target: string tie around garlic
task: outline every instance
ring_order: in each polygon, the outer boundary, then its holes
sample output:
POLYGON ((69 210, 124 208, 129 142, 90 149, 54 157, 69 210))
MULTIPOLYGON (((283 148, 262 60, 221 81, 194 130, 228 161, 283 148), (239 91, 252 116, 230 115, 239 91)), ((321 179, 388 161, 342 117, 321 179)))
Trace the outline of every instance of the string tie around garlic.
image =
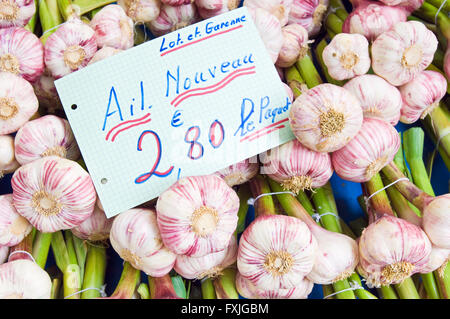
POLYGON ((331 212, 324 212, 326 213, 318 214, 320 213, 315 213, 310 216, 318 223, 321 219, 323 215, 324 216, 331 215, 336 217, 336 219, 339 219, 340 217, 338 215, 331 212))
POLYGON ((100 287, 102 288, 90 287, 86 288, 82 290, 76 292, 64 297, 64 299, 67 299, 78 294, 80 294, 86 291, 92 290, 96 290, 100 293, 101 297, 107 297, 106 290, 105 292, 106 287, 106 284, 105 284, 100 287))
POLYGON ((281 194, 290 194, 295 197, 296 195, 295 193, 288 191, 284 191, 282 192, 278 192, 266 193, 258 195, 256 198, 249 198, 247 202, 248 205, 255 206, 256 201, 262 197, 267 196, 269 196, 281 194))
POLYGON ((370 199, 379 193, 382 192, 388 188, 392 186, 401 181, 409 181, 409 179, 405 177, 404 178, 400 178, 393 182, 376 191, 369 196, 370 197, 364 196, 364 200, 366 207, 369 207, 370 205, 370 199))
POLYGON ((357 283, 353 281, 349 281, 350 288, 347 288, 330 294, 324 297, 323 299, 326 299, 335 295, 342 293, 342 292, 351 291, 362 289, 365 289, 362 286, 357 283))

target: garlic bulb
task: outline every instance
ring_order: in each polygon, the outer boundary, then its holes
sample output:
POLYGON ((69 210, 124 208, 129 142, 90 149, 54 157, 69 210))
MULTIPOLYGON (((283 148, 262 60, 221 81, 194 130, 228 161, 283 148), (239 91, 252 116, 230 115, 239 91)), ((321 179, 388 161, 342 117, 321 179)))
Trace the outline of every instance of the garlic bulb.
POLYGON ((67 158, 71 160, 77 160, 80 156, 80 152, 68 121, 53 115, 46 115, 35 120, 29 121, 19 129, 15 137, 15 155, 18 162, 23 165, 45 156, 58 156, 63 158, 67 158))
POLYGON ((371 62, 368 48, 369 44, 366 38, 359 34, 340 33, 333 37, 332 41, 324 48, 322 57, 329 73, 332 78, 338 80, 343 80, 352 78, 358 75, 366 74, 369 69, 371 62))
POLYGON ((133 47, 134 43, 134 27, 133 20, 127 16, 121 6, 112 4, 104 7, 98 12, 90 22, 90 26, 95 32, 95 37, 99 48, 107 46, 124 50, 133 47))
POLYGON ((293 132, 297 139, 305 146, 312 150, 319 152, 333 152, 345 146, 358 132, 361 127, 363 119, 363 113, 359 102, 356 97, 344 88, 331 84, 325 83, 308 90, 297 98, 292 105, 289 117, 290 124, 293 132))
POLYGON ((103 210, 99 209, 98 201, 91 216, 83 222, 77 226, 71 229, 72 233, 79 238, 93 242, 107 240, 109 237, 110 232, 114 218, 107 218, 103 210))
POLYGON ((381 2, 389 6, 396 6, 403 7, 409 11, 409 12, 413 12, 421 7, 424 1, 425 0, 378 0, 381 2))
POLYGON ((359 273, 366 278, 366 283, 370 286, 379 287, 382 285, 387 285, 400 283, 405 279, 418 272, 422 272, 423 267, 428 264, 431 251, 431 244, 425 233, 419 227, 401 219, 388 215, 384 215, 364 229, 359 240, 359 251, 360 261, 358 267, 359 273))
POLYGON ((400 146, 400 138, 395 128, 391 125, 383 120, 372 118, 366 118, 358 134, 346 145, 342 148, 332 153, 331 158, 336 173, 343 179, 359 183, 368 181, 384 167, 392 161, 400 146))
POLYGON ((38 100, 30 83, 18 76, 11 73, 0 72, 0 135, 14 133, 36 113, 38 109, 38 100))
POLYGON ((280 67, 285 68, 292 66, 295 62, 301 58, 307 53, 308 49, 308 33, 305 28, 298 24, 291 24, 282 28, 283 40, 283 44, 276 62, 276 65, 280 67))
POLYGON ((438 42, 436 37, 433 32, 427 29, 424 24, 416 21, 408 21, 395 24, 392 29, 383 33, 373 42, 371 50, 372 54, 372 67, 375 73, 384 78, 393 85, 398 86, 405 84, 414 79, 415 76, 431 64, 435 52, 437 48, 438 42))
POLYGON ((286 83, 282 83, 284 88, 285 88, 287 94, 290 102, 292 103, 294 100, 294 94, 291 88, 286 83))
POLYGON ((424 119, 437 106, 446 93, 447 87, 447 80, 441 73, 433 71, 422 71, 411 81, 399 88, 403 101, 403 105, 401 109, 401 117, 400 119, 402 123, 410 124, 416 122, 419 118, 424 119))
POLYGON ((434 271, 437 270, 439 275, 443 276, 442 271, 445 267, 450 257, 450 249, 441 248, 434 245, 432 245, 432 249, 430 254, 429 261, 423 268, 420 273, 429 273, 434 271))
POLYGON ((44 60, 46 66, 54 78, 58 79, 70 73, 78 70, 86 66, 97 50, 97 45, 95 35, 95 31, 88 25, 78 19, 73 19, 63 24, 53 33, 48 38, 44 47, 44 60))
POLYGON ((0 246, 6 246, 10 247, 18 244, 32 231, 32 227, 27 220, 18 214, 14 206, 12 194, 8 194, 4 195, 0 195, 0 246))
POLYGON ((251 281, 245 278, 238 272, 236 275, 236 288, 241 296, 248 299, 306 299, 313 289, 314 283, 305 278, 299 283, 296 287, 288 289, 265 290, 255 287, 251 282, 251 281))
POLYGON ((2 0, 0 3, 0 29, 11 27, 21 27, 25 26, 36 12, 36 6, 34 0, 2 0))
POLYGON ((105 59, 118 53, 123 51, 123 50, 105 46, 104 47, 100 49, 97 51, 89 62, 88 65, 92 64, 101 60, 105 59))
POLYGON ((343 87, 352 93, 360 102, 363 112, 364 118, 376 118, 384 120, 393 125, 398 123, 400 116, 400 111, 402 107, 402 97, 398 89, 390 84, 385 80, 378 76, 370 74, 365 74, 354 78, 347 82, 343 87))
POLYGON ((161 0, 161 3, 173 6, 180 6, 180 5, 192 3, 195 0, 161 0))
POLYGON ((267 51, 272 59, 274 64, 277 60, 283 44, 283 37, 281 25, 278 19, 273 15, 262 9, 258 8, 256 9, 249 9, 250 14, 255 24, 261 38, 265 46, 267 51))
POLYGON ((445 194, 431 199, 429 203, 426 204, 423 210, 423 228, 426 233, 433 244, 441 248, 450 249, 450 220, 449 216, 450 208, 450 194, 445 194))
POLYGON ((245 183, 258 174, 259 166, 258 162, 254 163, 255 162, 250 162, 250 158, 245 160, 229 166, 215 173, 215 174, 224 179, 227 184, 231 187, 245 183))
POLYGON ((9 254, 9 247, 7 246, 0 246, 0 265, 4 263, 7 259, 9 254))
POLYGON ((149 23, 149 27, 152 32, 155 36, 160 36, 168 33, 182 28, 194 23, 198 20, 197 11, 195 4, 192 3, 174 7, 167 5, 162 5, 161 10, 158 17, 149 23))
POLYGON ((223 270, 236 262, 237 254, 237 242, 236 237, 232 236, 228 245, 224 250, 206 255, 201 257, 191 257, 184 255, 177 255, 176 262, 174 266, 175 271, 184 278, 189 279, 202 279, 206 277, 213 278, 221 275, 223 270))
POLYGON ((118 0, 117 3, 124 9, 126 13, 133 21, 142 23, 149 22, 157 18, 160 12, 161 3, 160 0, 118 0))
POLYGON ((225 13, 234 9, 238 7, 240 0, 195 0, 195 4, 198 10, 199 15, 204 19, 206 19, 225 13))
POLYGON ((240 238, 237 261, 237 266, 240 274, 258 288, 266 290, 291 289, 301 284, 302 280, 313 268, 316 255, 317 243, 315 239, 304 222, 298 219, 282 215, 266 215, 257 218, 247 227, 240 238))
POLYGON ((449 80, 450 78, 450 42, 448 42, 448 46, 446 52, 444 56, 444 70, 447 80, 449 80))
POLYGON ((128 262, 135 268, 140 270, 153 277, 162 277, 170 272, 176 260, 176 256, 164 246, 158 229, 155 211, 150 209, 131 209, 116 216, 113 222, 110 234, 110 241, 115 251, 119 254, 121 258, 128 262))
POLYGON ((55 87, 54 82, 55 81, 48 70, 46 69, 42 75, 32 84, 36 95, 39 101, 39 107, 44 111, 43 113, 53 114, 64 113, 63 108, 55 87))
POLYGON ((164 244, 172 251, 177 254, 198 257, 223 250, 227 247, 231 237, 236 228, 238 219, 237 214, 240 203, 236 192, 221 178, 215 175, 187 177, 180 179, 168 189, 160 194, 156 206, 158 224, 164 244))
POLYGON ((293 2, 293 0, 244 0, 243 5, 253 10, 259 8, 260 8, 275 16, 280 22, 281 26, 284 26, 288 24, 289 16, 293 2))
POLYGON ((42 269, 35 263, 29 260, 19 259, 0 265, 0 299, 50 299, 52 284, 51 279, 46 271, 42 269))
POLYGON ((368 40, 372 42, 382 33, 391 29, 397 22, 405 22, 409 14, 407 11, 402 8, 385 6, 377 1, 371 1, 363 0, 359 2, 343 23, 342 32, 349 33, 357 33, 365 36, 368 40))
POLYGON ((289 15, 289 24, 293 23, 297 23, 303 26, 308 32, 310 37, 312 37, 318 34, 321 28, 323 19, 328 7, 328 0, 293 0, 293 1, 289 15))
POLYGON ((9 72, 21 76, 26 80, 32 82, 36 80, 44 72, 44 50, 41 41, 31 32, 23 28, 18 27, 14 28, 0 29, 0 72, 9 72))
POLYGON ((331 159, 329 153, 321 153, 309 150, 296 140, 293 140, 282 145, 267 152, 261 159, 264 164, 262 172, 281 184, 286 191, 290 191, 296 194, 300 191, 313 189, 325 185, 331 177, 333 173, 333 169, 331 165, 331 159))
POLYGON ((14 138, 9 135, 0 135, 0 178, 5 174, 11 173, 15 171, 20 165, 15 159, 14 138))
POLYGON ((96 193, 89 174, 76 162, 55 156, 50 156, 39 159, 20 167, 14 174, 11 181, 14 204, 19 214, 26 218, 35 228, 42 232, 53 232, 64 229, 70 229, 78 225, 91 216, 93 211, 96 198, 96 193))

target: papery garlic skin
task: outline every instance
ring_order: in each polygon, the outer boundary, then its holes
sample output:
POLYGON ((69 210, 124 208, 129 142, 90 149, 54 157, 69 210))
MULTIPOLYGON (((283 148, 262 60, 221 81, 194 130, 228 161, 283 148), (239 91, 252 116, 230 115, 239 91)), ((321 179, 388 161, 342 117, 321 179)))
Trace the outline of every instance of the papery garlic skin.
POLYGON ((0 3, 0 29, 11 27, 21 27, 25 26, 36 12, 36 6, 34 0, 2 0, 0 3))
POLYGON ((9 255, 9 247, 7 246, 0 246, 0 265, 4 263, 7 259, 9 255))
POLYGON ((141 23, 149 22, 157 18, 160 12, 161 3, 160 0, 118 0, 117 3, 124 9, 126 13, 132 20, 136 22, 141 23))
POLYGON ((413 12, 415 10, 419 9, 422 5, 424 1, 425 0, 378 0, 381 2, 389 6, 396 6, 403 7, 409 11, 409 12, 413 12))
POLYGON ((114 218, 110 218, 108 219, 104 211, 100 209, 98 205, 95 205, 94 211, 90 217, 83 222, 77 226, 71 229, 72 233, 79 238, 93 242, 99 241, 103 241, 108 239, 114 218))
POLYGON ((332 153, 331 158, 333 167, 338 175, 343 179, 359 183, 368 181, 384 167, 392 161, 400 146, 400 138, 395 128, 390 124, 382 120, 374 118, 366 118, 358 134, 346 145, 342 148, 332 153))
POLYGON ((26 80, 32 82, 39 78, 44 70, 44 50, 41 41, 32 32, 20 27, 14 28, 0 29, 0 72, 9 72, 21 76, 26 80))
POLYGON ((285 89, 288 96, 289 101, 292 103, 294 100, 294 94, 292 90, 286 83, 282 83, 282 84, 285 89))
POLYGON ((207 19, 227 12, 233 10, 238 7, 240 0, 195 0, 195 4, 198 10, 199 15, 204 19, 207 19))
POLYGON ((118 53, 123 51, 123 50, 105 46, 104 47, 100 49, 97 51, 89 62, 88 65, 92 64, 99 61, 103 60, 118 53))
POLYGON ((429 273, 438 270, 438 274, 442 276, 443 278, 442 270, 446 265, 449 260, 450 256, 450 249, 447 249, 432 245, 432 249, 430 254, 429 261, 426 265, 422 268, 421 273, 429 273))
POLYGON ((401 219, 389 215, 385 215, 374 222, 364 229, 359 240, 359 251, 360 261, 358 267, 362 276, 364 276, 369 287, 379 287, 382 285, 396 284, 416 273, 422 272, 422 270, 429 262, 432 246, 430 241, 424 231, 419 227, 401 219))
POLYGON ((134 43, 134 27, 133 20, 127 16, 121 6, 112 4, 104 7, 98 12, 90 22, 90 26, 95 32, 95 37, 99 48, 107 46, 123 50, 133 47, 134 43))
POLYGON ((7 194, 5 195, 0 195, 0 246, 5 246, 9 247, 14 246, 20 243, 31 231, 32 227, 25 218, 18 214, 14 206, 12 194, 7 194))
POLYGON ((149 209, 131 209, 116 216, 113 222, 110 234, 110 241, 112 246, 122 259, 129 262, 135 268, 141 270, 151 277, 161 277, 169 273, 173 267, 176 259, 176 255, 167 249, 163 243, 158 229, 155 210, 149 209))
POLYGON ((4 72, 0 72, 0 135, 14 133, 36 113, 38 109, 38 100, 30 83, 18 76, 11 73, 4 72))
POLYGON ((244 0, 243 5, 244 6, 253 10, 259 8, 260 8, 275 16, 280 22, 282 27, 288 24, 289 16, 293 2, 293 0, 244 0))
POLYGON ((0 135, 0 179, 4 175, 15 171, 20 165, 15 158, 14 137, 7 135, 0 135))
POLYGON ((236 288, 240 295, 248 299, 306 299, 313 289, 314 283, 309 280, 305 278, 294 288, 286 289, 266 290, 255 287, 249 280, 245 278, 238 272, 236 275, 236 288))
POLYGON ((407 20, 408 12, 402 8, 385 6, 378 2, 372 1, 360 1, 356 8, 350 13, 344 22, 342 29, 342 32, 349 33, 357 33, 365 36, 368 40, 372 42, 382 33, 391 29, 397 22, 404 22, 407 20))
POLYGON ((245 183, 255 176, 256 176, 259 170, 259 166, 258 162, 253 159, 248 159, 229 166, 215 173, 214 174, 224 179, 227 184, 231 187, 245 183))
POLYGON ((296 194, 300 191, 307 190, 311 190, 325 185, 331 177, 333 173, 333 169, 331 165, 331 159, 329 153, 321 153, 310 150, 295 139, 276 148, 272 149, 262 156, 260 155, 261 160, 264 164, 261 172, 267 175, 272 179, 280 183, 286 191, 290 191, 296 194))
POLYGON ((447 79, 439 72, 425 70, 416 75, 414 79, 399 88, 403 101, 403 105, 401 109, 401 117, 400 119, 402 123, 410 124, 416 122, 419 118, 424 119, 428 114, 432 112, 434 108, 438 106, 441 99, 445 96, 447 89, 447 79))
POLYGON ((283 37, 281 25, 278 19, 273 15, 262 9, 259 8, 255 9, 249 9, 249 12, 252 18, 264 44, 274 64, 277 60, 283 44, 283 37))
POLYGON ((206 255, 201 257, 191 257, 184 255, 177 255, 176 262, 174 266, 175 271, 184 278, 189 279, 194 279, 213 278, 221 275, 223 270, 236 262, 237 256, 237 242, 236 237, 232 236, 228 245, 224 250, 206 255))
POLYGON ((80 224, 92 215, 96 198, 96 193, 90 176, 79 164, 73 161, 55 156, 48 156, 22 166, 14 173, 11 182, 13 193, 14 204, 19 214, 26 218, 35 228, 44 233, 53 232, 64 229, 70 229, 80 224))
POLYGON ((366 38, 359 34, 340 33, 333 37, 332 41, 324 48, 322 56, 328 72, 333 79, 340 80, 349 79, 359 75, 365 74, 370 69, 371 62, 368 48, 369 44, 366 38))
POLYGON ((43 110, 42 114, 43 113, 47 114, 59 114, 64 113, 63 108, 55 87, 54 82, 55 81, 48 70, 44 70, 44 73, 32 84, 36 95, 38 99, 39 103, 39 108, 43 110))
POLYGON ((44 47, 44 60, 46 66, 54 78, 58 79, 68 74, 85 67, 93 56, 97 50, 97 44, 95 36, 95 31, 88 25, 78 19, 73 19, 63 24, 53 33, 48 38, 44 47))
POLYGON ((266 290, 291 289, 299 285, 305 276, 311 271, 313 267, 317 249, 317 242, 308 228, 301 220, 295 218, 282 215, 260 216, 252 222, 245 230, 240 238, 237 261, 237 266, 240 274, 258 288, 266 290))
POLYGON ((400 118, 400 112, 403 104, 401 95, 398 89, 379 76, 370 74, 365 74, 354 78, 347 82, 343 87, 351 92, 360 102, 363 112, 364 118, 376 118, 384 120, 395 126, 398 122, 400 118))
POLYGON ((239 204, 239 199, 235 191, 221 178, 215 175, 187 177, 180 179, 168 189, 160 194, 156 205, 158 225, 160 230, 162 239, 167 248, 179 255, 185 255, 193 257, 199 257, 223 250, 227 247, 231 237, 237 226, 239 204))
POLYGON ((285 68, 292 66, 295 62, 301 58, 307 53, 308 48, 308 33, 305 28, 298 24, 291 24, 282 28, 283 38, 283 44, 276 62, 276 65, 280 67, 285 68))
POLYGON ((162 5, 161 10, 157 18, 151 21, 148 25, 150 29, 155 36, 161 36, 168 33, 182 28, 194 23, 198 20, 197 11, 195 4, 192 3, 174 7, 167 5, 162 5))
POLYGON ((359 102, 355 96, 347 90, 341 87, 331 84, 325 83, 308 90, 297 98, 292 105, 289 117, 289 121, 293 132, 297 139, 305 146, 312 150, 319 152, 333 152, 345 146, 358 132, 361 127, 363 119, 363 113, 359 102))
POLYGON ((52 284, 51 279, 46 271, 42 269, 33 261, 23 259, 19 259, 0 265, 0 299, 50 299, 52 284))
POLYGON ((321 28, 324 17, 327 10, 329 0, 294 0, 292 4, 290 13, 289 14, 289 24, 293 23, 297 23, 303 26, 307 30, 310 37, 312 37, 318 34, 321 28))
POLYGON ((405 84, 414 79, 415 76, 429 66, 433 59, 438 43, 436 36, 421 23, 416 21, 408 21, 395 24, 392 29, 383 33, 373 42, 371 50, 372 54, 372 67, 375 73, 382 77, 395 86, 399 86, 405 84))
POLYGON ((18 162, 23 165, 46 156, 58 156, 63 158, 67 158, 71 160, 77 160, 80 156, 80 152, 68 121, 53 115, 47 115, 28 122, 18 130, 15 139, 15 155, 18 162))
POLYGON ((180 6, 180 5, 192 3, 195 0, 161 0, 161 3, 173 6, 180 6))
POLYGON ((426 233, 433 244, 441 248, 450 249, 450 194, 447 194, 436 197, 427 204, 423 210, 423 228, 426 233))

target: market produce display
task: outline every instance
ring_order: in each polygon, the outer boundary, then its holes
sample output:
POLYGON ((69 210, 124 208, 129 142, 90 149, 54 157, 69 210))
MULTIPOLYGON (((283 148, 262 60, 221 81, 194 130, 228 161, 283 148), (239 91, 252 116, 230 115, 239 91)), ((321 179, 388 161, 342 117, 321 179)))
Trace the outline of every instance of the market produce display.
POLYGON ((0 298, 63 299, 306 299, 319 290, 324 299, 450 299, 450 193, 435 195, 431 177, 434 160, 444 161, 447 179, 450 166, 450 17, 448 0, 243 0, 0 0, 0 298), (295 138, 278 147, 208 175, 183 177, 153 200, 107 219, 54 85, 55 80, 164 34, 241 7, 246 6, 292 102, 287 120, 295 138), (356 221, 344 220, 330 182, 333 175, 361 187, 360 206, 361 217, 356 221), (106 282, 111 263, 121 266, 121 277, 115 282, 106 282), (430 158, 423 153, 426 136, 435 144, 430 158))

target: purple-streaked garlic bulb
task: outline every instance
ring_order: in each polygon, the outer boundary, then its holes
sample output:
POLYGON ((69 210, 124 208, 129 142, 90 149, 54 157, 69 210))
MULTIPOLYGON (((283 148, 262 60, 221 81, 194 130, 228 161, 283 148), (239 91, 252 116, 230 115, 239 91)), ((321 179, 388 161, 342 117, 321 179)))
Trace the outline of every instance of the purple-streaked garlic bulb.
POLYGON ((345 146, 358 132, 361 127, 363 119, 363 114, 361 106, 357 98, 347 90, 341 87, 332 84, 324 83, 308 90, 297 98, 292 105, 289 117, 290 124, 293 132, 297 139, 305 146, 312 150, 319 152, 333 152, 345 146))
POLYGON ((4 72, 0 72, 0 135, 14 133, 32 117, 38 111, 38 100, 30 83, 19 76, 11 73, 4 72))
POLYGON ((364 229, 359 240, 359 253, 360 259, 358 267, 360 274, 366 279, 366 283, 371 286, 378 287, 385 285, 396 284, 416 273, 420 273, 424 267, 428 264, 432 246, 430 241, 424 231, 419 227, 399 218, 388 215, 384 215, 364 229))
POLYGON ((307 299, 308 296, 312 291, 314 283, 309 280, 305 278, 294 288, 286 289, 265 290, 254 286, 251 281, 245 278, 238 272, 236 275, 236 288, 240 295, 248 299, 307 299))
POLYGON ((72 233, 79 238, 93 242, 106 240, 109 238, 110 232, 114 218, 107 218, 105 212, 99 208, 98 201, 91 216, 83 222, 77 226, 71 229, 72 233))
POLYGON ((274 64, 277 60, 283 44, 283 35, 281 26, 280 22, 276 17, 265 10, 259 8, 254 9, 249 9, 250 14, 252 17, 258 31, 269 55, 274 64))
POLYGON ((357 33, 363 35, 371 42, 375 40, 382 33, 391 29, 393 25, 399 22, 405 22, 409 14, 405 9, 397 7, 392 7, 384 5, 377 1, 359 0, 353 10, 348 16, 344 22, 342 29, 343 32, 348 33, 357 33))
POLYGON ((173 6, 179 6, 184 4, 188 4, 194 2, 194 0, 161 0, 161 3, 173 6))
POLYGON ((24 218, 18 214, 14 206, 12 194, 8 194, 4 195, 0 195, 0 246, 5 246, 9 247, 14 246, 18 244, 31 232, 32 228, 31 224, 24 218))
POLYGON ((426 70, 416 75, 416 77, 411 81, 399 88, 403 101, 403 105, 401 109, 401 116, 400 121, 403 123, 410 124, 416 122, 419 118, 423 119, 432 112, 434 108, 438 106, 440 101, 446 93, 447 87, 447 80, 441 73, 433 71, 428 71, 426 70))
POLYGON ((21 27, 25 26, 35 13, 36 9, 35 0, 2 0, 0 3, 0 29, 11 27, 21 27))
POLYGON ((288 24, 289 16, 293 2, 293 0, 244 0, 243 5, 253 10, 259 8, 260 8, 275 16, 280 22, 281 26, 284 26, 288 24))
POLYGON ((21 27, 0 29, 0 72, 8 72, 22 76, 26 81, 33 82, 44 72, 44 51, 43 46, 38 37, 31 32, 21 27))
POLYGON ((20 165, 15 158, 14 137, 7 135, 0 135, 0 178, 7 174, 14 172, 20 165))
POLYGON ((333 79, 340 80, 350 79, 356 76, 364 74, 369 70, 371 63, 369 52, 369 44, 366 38, 360 34, 340 33, 333 37, 332 41, 324 48, 322 56, 328 72, 333 79))
POLYGON ((430 198, 430 200, 425 206, 423 210, 423 228, 426 233, 433 244, 441 248, 450 249, 450 194, 446 194, 434 198, 430 198))
POLYGON ((47 115, 28 122, 19 129, 15 137, 15 155, 18 162, 23 165, 46 156, 58 156, 63 158, 67 158, 71 160, 77 160, 80 156, 80 152, 68 121, 53 115, 47 115))
POLYGON ((355 182, 367 182, 385 166, 392 161, 400 146, 400 138, 395 128, 390 124, 383 120, 372 118, 366 118, 358 134, 346 145, 337 151, 333 152, 331 156, 333 167, 338 175, 343 179, 355 182))
POLYGON ((33 261, 23 259, 19 259, 0 265, 0 299, 50 299, 52 284, 51 279, 47 272, 41 268, 33 261))
POLYGON ((195 4, 190 3, 179 6, 173 7, 175 6, 163 5, 161 6, 161 10, 157 18, 153 20, 149 23, 149 27, 152 32, 155 36, 161 36, 168 33, 185 27, 194 23, 198 20, 197 11, 195 4))
POLYGON ((99 61, 105 59, 118 53, 123 51, 123 50, 105 46, 104 47, 100 49, 97 51, 89 62, 89 65, 99 61))
POLYGON ((379 76, 370 74, 365 74, 354 78, 347 82, 343 87, 351 92, 360 102, 363 112, 364 118, 376 118, 384 120, 393 125, 397 124, 400 118, 400 112, 403 103, 401 95, 398 89, 379 76))
POLYGON ((57 114, 58 112, 63 113, 63 108, 55 87, 54 82, 55 81, 48 70, 46 69, 42 75, 32 84, 36 95, 38 99, 39 103, 39 107, 43 110, 45 114, 57 114))
POLYGON ((289 24, 297 23, 303 26, 308 32, 310 37, 315 36, 320 31, 325 14, 327 10, 329 0, 294 0, 292 4, 291 9, 289 15, 289 24))
POLYGON ((163 242, 170 250, 179 255, 185 255, 193 257, 199 257, 222 250, 226 248, 237 226, 237 212, 239 208, 239 199, 235 191, 221 178, 215 175, 186 177, 179 180, 159 196, 156 206, 158 224, 163 242))
POLYGON ((278 57, 276 64, 279 67, 286 68, 292 66, 295 62, 303 57, 307 53, 308 49, 308 43, 309 43, 307 30, 299 24, 291 24, 282 28, 283 40, 283 44, 278 57))
POLYGON ((133 20, 127 16, 121 6, 112 4, 104 7, 98 12, 90 22, 90 26, 95 32, 95 36, 99 49, 106 46, 124 50, 133 47, 134 43, 134 27, 133 20))
POLYGON ((392 29, 381 34, 373 43, 371 48, 372 56, 372 67, 375 73, 384 78, 393 85, 398 86, 406 84, 431 64, 438 44, 437 39, 433 32, 427 29, 424 24, 416 21, 408 21, 395 24, 392 29))
POLYGON ((425 0, 378 0, 388 6, 396 6, 405 8, 408 12, 412 12, 420 8, 425 0))
POLYGON ((330 155, 327 153, 321 153, 313 151, 305 147, 295 139, 267 152, 265 156, 261 160, 264 164, 262 172, 281 184, 286 191, 290 191, 296 194, 300 191, 313 189, 325 185, 331 177, 333 172, 330 155))
POLYGON ((135 268, 140 270, 153 277, 161 277, 169 273, 173 267, 176 259, 176 255, 166 248, 163 243, 158 229, 156 212, 151 209, 131 209, 116 216, 113 222, 110 234, 110 242, 115 251, 119 254, 121 258, 128 262, 135 268))
POLYGON ((237 264, 239 272, 244 278, 249 280, 255 287, 266 290, 290 289, 298 286, 303 280, 304 276, 310 273, 313 268, 317 249, 317 242, 305 223, 298 219, 292 217, 281 215, 267 215, 256 218, 245 230, 240 239, 238 251, 237 264))
POLYGON ((14 174, 11 181, 14 204, 19 214, 26 218, 35 228, 44 233, 53 232, 64 229, 70 229, 80 224, 92 215, 96 199, 96 193, 90 176, 77 162, 55 156, 48 156, 19 167, 14 174))
POLYGON ((185 279, 193 279, 214 278, 221 275, 223 270, 236 262, 237 256, 237 242, 236 237, 232 236, 228 245, 224 250, 206 255, 201 257, 191 257, 184 255, 177 255, 174 270, 185 279))
POLYGON ((253 162, 249 159, 245 160, 229 166, 215 173, 217 175, 224 179, 227 184, 231 187, 245 183, 258 174, 259 166, 258 162, 253 162))
POLYGON ((240 0, 194 0, 195 4, 198 10, 199 15, 204 19, 206 19, 225 13, 234 9, 238 7, 240 0))
POLYGON ((423 268, 421 272, 422 273, 429 273, 434 271, 437 270, 438 274, 442 277, 444 277, 443 271, 445 268, 449 260, 450 256, 450 249, 441 248, 437 246, 433 245, 432 244, 432 249, 430 254, 429 261, 423 268))
POLYGON ((142 23, 149 22, 157 18, 160 12, 161 2, 160 0, 118 0, 117 2, 125 11, 127 15, 134 21, 138 23, 142 23))
POLYGON ((7 259, 9 255, 9 247, 7 246, 0 246, 0 265, 4 263, 7 259))
POLYGON ((44 47, 44 60, 46 66, 54 78, 58 79, 68 74, 85 67, 93 56, 97 50, 97 44, 95 36, 95 32, 90 26, 78 19, 73 19, 63 24, 53 33, 48 38, 44 47))

